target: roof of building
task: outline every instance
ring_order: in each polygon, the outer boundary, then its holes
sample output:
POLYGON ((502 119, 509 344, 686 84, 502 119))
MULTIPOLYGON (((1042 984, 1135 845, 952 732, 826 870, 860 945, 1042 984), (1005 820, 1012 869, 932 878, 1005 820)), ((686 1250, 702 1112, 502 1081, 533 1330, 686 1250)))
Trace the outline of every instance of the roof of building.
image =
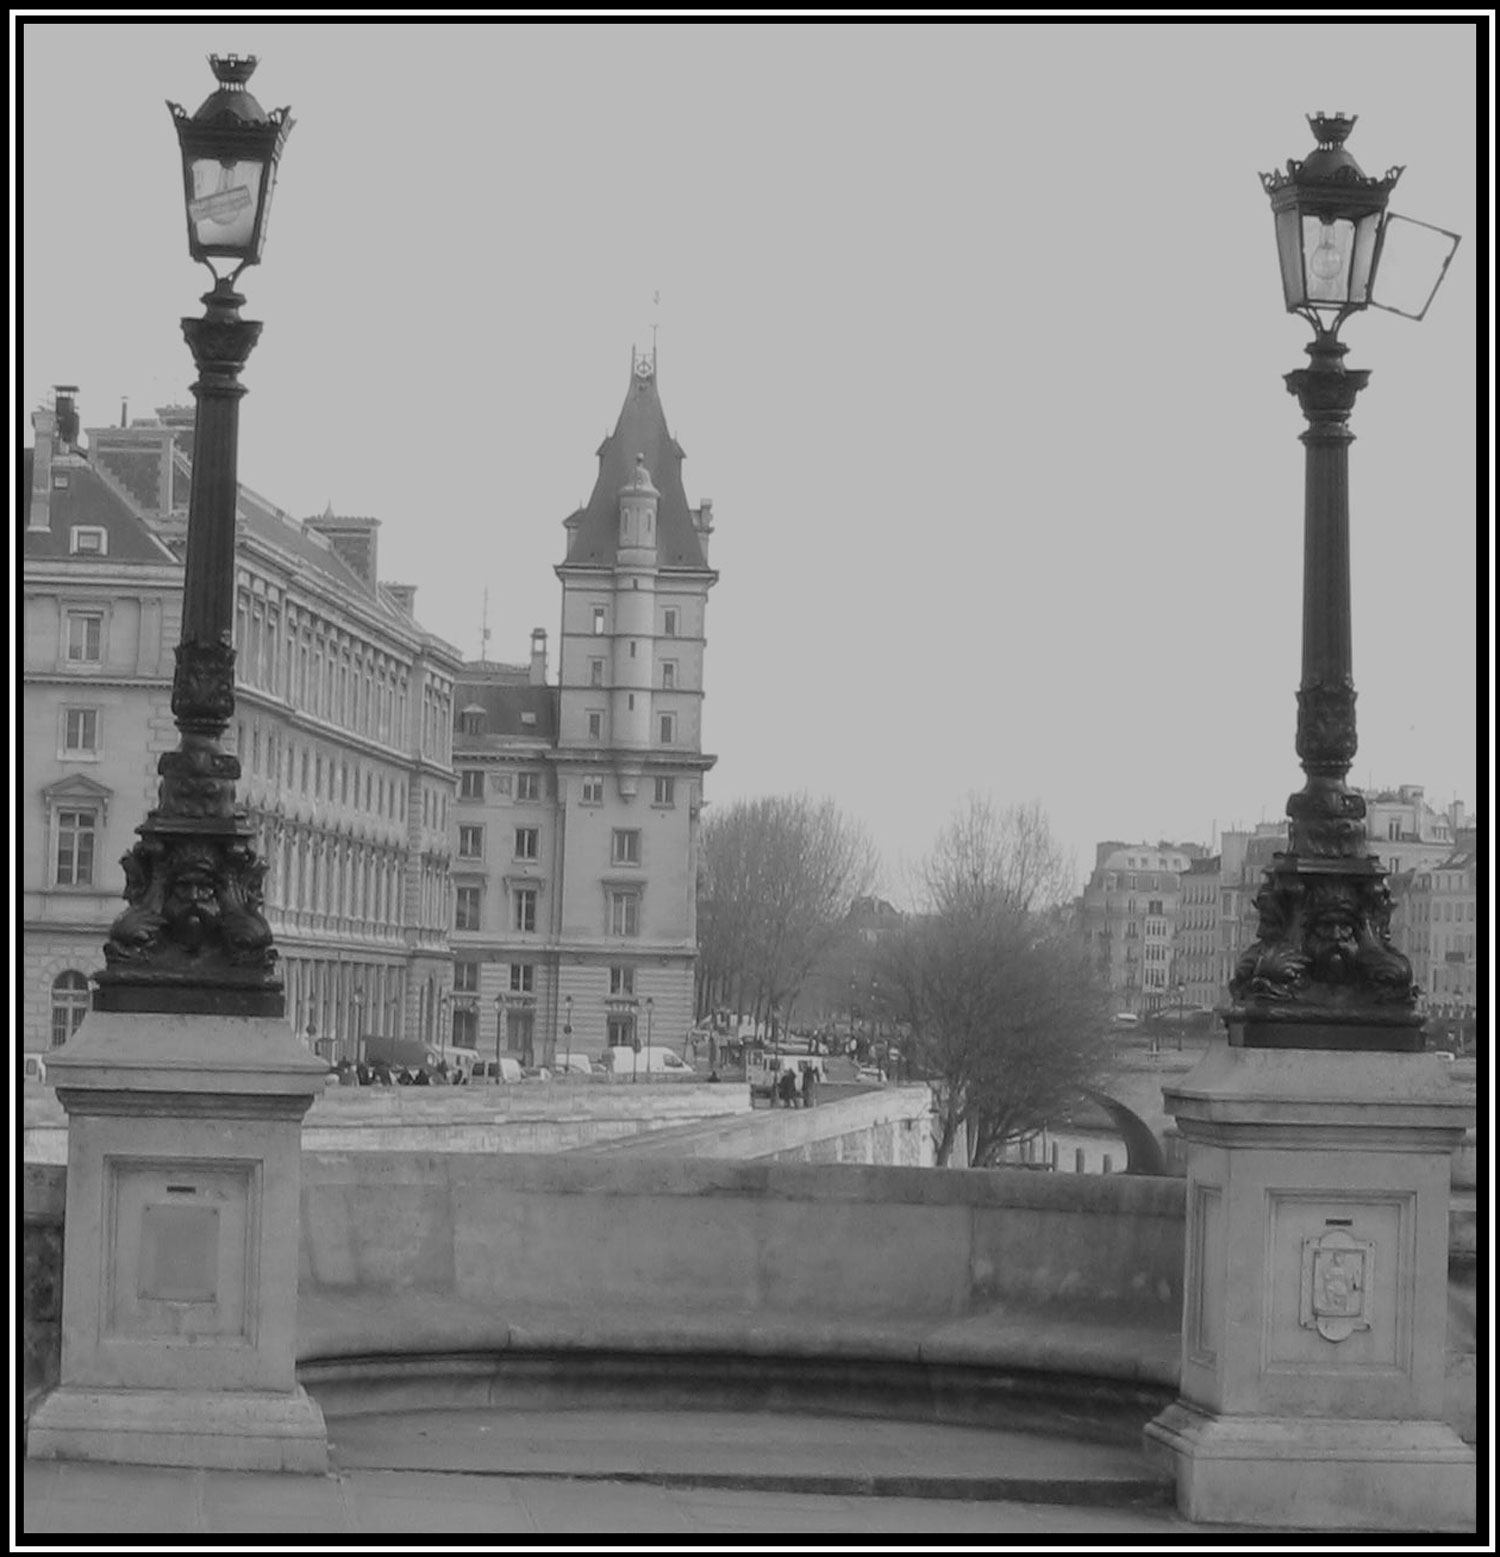
POLYGON ((460 713, 477 708, 483 711, 483 729, 477 734, 464 732, 460 721, 455 734, 455 757, 498 750, 512 745, 517 739, 555 744, 558 727, 557 713, 558 689, 547 685, 521 685, 493 681, 475 682, 460 680, 455 687, 453 703, 460 713))
POLYGON ((618 548, 620 491, 632 481, 639 455, 659 495, 656 526, 659 565, 664 568, 706 570, 707 563, 682 483, 681 464, 685 453, 669 432, 658 392, 653 364, 651 371, 634 374, 615 428, 598 448, 599 470, 593 492, 586 505, 566 521, 570 537, 565 565, 606 567, 614 564, 618 548))
MULTIPOLYGON (((130 564, 176 565, 177 559, 125 502, 84 460, 67 457, 53 460, 54 483, 48 489, 49 530, 45 532, 23 528, 25 558, 63 558, 76 554, 84 561, 130 564), (92 553, 73 554, 70 533, 75 526, 103 529, 108 539, 103 559, 92 553), (55 477, 66 474, 67 486, 56 486, 55 477)), ((34 448, 22 450, 20 517, 22 525, 29 525, 34 448)))

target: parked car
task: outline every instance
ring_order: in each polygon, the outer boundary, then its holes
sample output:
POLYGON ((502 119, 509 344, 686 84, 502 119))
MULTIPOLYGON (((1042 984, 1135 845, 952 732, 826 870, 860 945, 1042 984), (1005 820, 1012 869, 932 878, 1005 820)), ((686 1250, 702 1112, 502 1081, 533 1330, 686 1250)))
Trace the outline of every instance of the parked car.
POLYGON ((646 1075, 651 1074, 679 1076, 692 1074, 692 1069, 673 1049, 657 1046, 642 1046, 638 1051, 632 1047, 617 1046, 606 1049, 603 1062, 606 1070, 613 1075, 646 1075))
POLYGON ((499 1060, 484 1060, 477 1062, 470 1078, 471 1083, 484 1084, 509 1083, 520 1083, 523 1078, 522 1068, 518 1059, 503 1055, 499 1060))
POLYGON ((573 1077, 588 1077, 601 1067, 594 1066, 585 1055, 574 1052, 565 1052, 554 1055, 552 1070, 554 1077, 561 1079, 573 1077))

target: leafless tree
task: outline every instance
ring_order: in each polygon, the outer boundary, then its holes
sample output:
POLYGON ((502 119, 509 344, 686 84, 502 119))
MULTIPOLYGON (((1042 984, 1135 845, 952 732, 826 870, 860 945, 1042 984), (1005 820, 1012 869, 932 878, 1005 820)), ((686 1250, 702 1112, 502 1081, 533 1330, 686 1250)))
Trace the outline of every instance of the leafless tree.
POLYGON ((803 981, 838 931, 851 898, 868 891, 878 871, 878 855, 863 828, 843 816, 835 802, 800 795, 739 802, 709 817, 702 832, 699 881, 699 1015, 724 1005, 775 1022, 794 1004, 803 981))
POLYGON ((1077 942, 1048 911, 1066 890, 1068 871, 1041 807, 1035 804, 996 814, 987 802, 973 798, 943 832, 922 873, 931 912, 915 917, 884 946, 880 983, 887 1015, 904 1029, 914 1074, 928 1080, 933 1090, 935 1155, 939 1164, 987 1165, 999 1160, 1008 1141, 1032 1133, 1104 1073, 1110 1056, 1105 998, 1077 942))

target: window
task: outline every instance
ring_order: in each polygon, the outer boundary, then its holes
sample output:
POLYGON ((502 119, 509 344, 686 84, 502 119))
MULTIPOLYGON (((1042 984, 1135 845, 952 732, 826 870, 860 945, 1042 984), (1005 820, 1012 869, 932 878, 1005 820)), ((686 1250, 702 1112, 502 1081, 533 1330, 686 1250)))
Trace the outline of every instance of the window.
POLYGON ((456 892, 456 907, 455 928, 459 930, 476 931, 481 928, 481 910, 482 888, 475 886, 459 886, 456 892))
POLYGON ((484 788, 483 790, 484 777, 483 770, 461 770, 459 777, 460 783, 459 796, 460 800, 483 800, 484 788))
POLYGON ((632 937, 639 935, 639 898, 636 892, 617 891, 610 894, 610 934, 632 937))
POLYGON ((534 994, 534 964, 511 964, 510 969, 510 990, 514 993, 534 994))
POLYGON ((601 659, 592 659, 590 663, 590 685, 594 687, 602 687, 604 683, 604 676, 605 662, 601 659))
POLYGON ((528 860, 537 860, 539 852, 539 829, 532 827, 515 828, 514 839, 514 854, 517 859, 528 860))
POLYGON ((679 615, 676 608, 668 608, 664 611, 663 624, 663 634, 667 637, 676 637, 678 633, 678 625, 679 615))
POLYGON ((637 641, 632 639, 629 645, 629 653, 631 658, 637 658, 637 641))
POLYGON ((454 973, 454 990, 458 993, 477 993, 479 988, 479 964, 471 960, 460 960, 455 962, 454 973))
POLYGON ((590 739, 602 739, 602 728, 603 716, 601 712, 593 711, 588 714, 588 735, 590 739))
POLYGON ((461 858, 478 859, 483 857, 483 827, 471 825, 460 825, 458 829, 458 853, 461 858))
POLYGON ((535 771, 516 774, 516 800, 521 801, 537 801, 540 797, 540 775, 535 771))
POLYGON ((73 526, 70 530, 70 552, 75 555, 93 555, 102 556, 107 554, 107 533, 104 529, 95 527, 73 526))
POLYGON ((99 613, 69 612, 67 618, 67 660, 72 663, 99 663, 101 659, 102 630, 103 616, 99 613))
POLYGON ((477 736, 483 733, 484 715, 482 711, 478 710, 465 709, 460 716, 460 733, 469 736, 477 736))
POLYGON ((612 852, 612 861, 616 864, 640 864, 640 832, 636 829, 617 829, 613 831, 612 852))
POLYGON ((64 750, 67 755, 98 754, 98 711, 93 709, 66 709, 64 720, 64 750))
POLYGON ((602 776, 593 776, 584 778, 582 788, 582 804, 602 804, 604 797, 604 781, 602 776))
POLYGON ((60 886, 88 886, 93 884, 93 869, 97 823, 97 813, 91 810, 64 809, 57 812, 57 866, 56 883, 60 886))
POLYGON ((617 997, 635 995, 634 967, 615 965, 610 967, 610 995, 617 997))
POLYGON ((529 887, 517 889, 514 895, 514 929, 520 932, 532 933, 536 930, 538 889, 529 887))
POLYGON ((660 735, 660 743, 665 744, 672 744, 675 739, 675 714, 669 713, 662 713, 659 721, 660 735))
POLYGON ((663 662, 662 669, 662 687, 666 690, 673 690, 676 686, 676 662, 663 662))
POLYGON ((1155 899, 1149 899, 1148 914, 1159 916, 1163 914, 1163 900, 1155 899))
POLYGON ((456 1005, 452 1015, 452 1042, 455 1047, 464 1048, 477 1048, 479 1015, 476 1008, 473 1004, 456 1005))
POLYGON ((675 804, 675 777, 657 777, 654 782, 654 804, 661 806, 671 806, 675 804))
POLYGON ((592 629, 594 636, 602 636, 605 632, 605 607, 597 605, 593 607, 592 618, 593 625, 592 629))
POLYGON ((51 993, 51 1047, 56 1048, 67 1042, 82 1022, 89 1008, 89 990, 87 977, 80 972, 71 970, 60 974, 53 983, 51 993))

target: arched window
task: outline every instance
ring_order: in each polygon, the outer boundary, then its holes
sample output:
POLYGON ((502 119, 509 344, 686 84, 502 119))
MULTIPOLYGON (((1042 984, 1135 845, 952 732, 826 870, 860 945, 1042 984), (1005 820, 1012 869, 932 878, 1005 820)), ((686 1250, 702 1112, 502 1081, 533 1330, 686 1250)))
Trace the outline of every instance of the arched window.
POLYGON ((67 1042, 78 1028, 89 1008, 89 986, 87 977, 78 971, 70 970, 60 975, 52 985, 51 1020, 51 1046, 55 1048, 67 1042))

